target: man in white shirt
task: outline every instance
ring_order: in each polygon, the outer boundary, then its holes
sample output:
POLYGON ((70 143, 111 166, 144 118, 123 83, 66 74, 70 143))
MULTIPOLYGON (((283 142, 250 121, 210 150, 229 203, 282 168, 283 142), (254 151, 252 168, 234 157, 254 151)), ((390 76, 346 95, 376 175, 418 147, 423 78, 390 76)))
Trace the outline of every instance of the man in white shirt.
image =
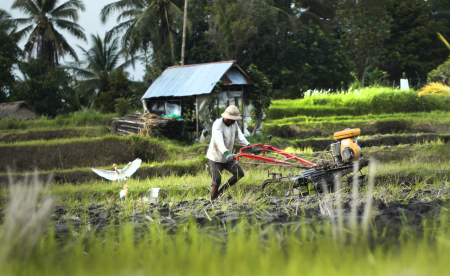
POLYGON ((240 129, 236 121, 242 119, 238 108, 234 105, 230 105, 224 112, 221 119, 217 119, 212 126, 212 130, 211 141, 208 149, 207 156, 209 160, 212 180, 211 200, 215 200, 220 195, 228 188, 237 183, 238 180, 245 176, 241 167, 234 158, 233 154, 233 146, 235 141, 242 146, 246 146, 250 145, 240 129), (219 187, 221 183, 221 172, 225 169, 234 175, 228 179, 226 183, 219 187))

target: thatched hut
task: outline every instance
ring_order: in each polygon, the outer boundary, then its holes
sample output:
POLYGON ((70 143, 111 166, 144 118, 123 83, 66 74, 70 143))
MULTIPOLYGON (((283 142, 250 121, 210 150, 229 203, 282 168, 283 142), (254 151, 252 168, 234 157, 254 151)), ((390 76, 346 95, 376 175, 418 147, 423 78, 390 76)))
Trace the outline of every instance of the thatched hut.
POLYGON ((19 102, 1 103, 0 104, 0 119, 6 118, 11 116, 17 119, 35 119, 39 118, 39 116, 33 109, 30 105, 23 101, 17 101, 19 102))

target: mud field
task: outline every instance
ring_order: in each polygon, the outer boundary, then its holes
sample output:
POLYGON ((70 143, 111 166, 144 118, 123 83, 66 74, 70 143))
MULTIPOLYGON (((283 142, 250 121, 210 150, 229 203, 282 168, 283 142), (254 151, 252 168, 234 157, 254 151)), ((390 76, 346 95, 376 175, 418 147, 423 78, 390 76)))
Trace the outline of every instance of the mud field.
MULTIPOLYGON (((391 133, 425 133, 448 134, 450 130, 449 126, 431 123, 413 124, 405 120, 386 120, 382 121, 372 121, 361 123, 354 125, 350 124, 345 126, 344 128, 360 128, 362 135, 393 134, 391 133)), ((343 126, 335 126, 335 124, 323 122, 320 128, 312 129, 303 129, 301 124, 284 125, 270 124, 264 126, 264 133, 267 135, 273 135, 281 138, 290 139, 304 139, 318 137, 327 137, 331 136, 336 132, 342 130, 343 126)))
MULTIPOLYGON (((113 227, 118 227, 125 223, 132 222, 137 233, 146 230, 149 224, 158 224, 171 232, 175 233, 179 227, 184 227, 189 221, 195 221, 201 231, 213 233, 225 233, 227 229, 244 220, 248 221, 249 228, 258 225, 262 228, 271 227, 281 230, 291 230, 298 231, 302 224, 307 224, 317 221, 328 220, 337 212, 332 206, 331 210, 326 207, 328 203, 334 206, 337 198, 332 195, 328 202, 323 196, 314 194, 307 196, 266 197, 256 198, 249 203, 240 203, 229 197, 223 197, 216 202, 203 199, 173 203, 167 203, 159 202, 146 204, 141 208, 128 215, 123 212, 125 201, 119 201, 106 205, 93 205, 75 210, 69 210, 58 206, 52 216, 55 226, 55 234, 61 238, 67 237, 72 229, 77 230, 87 227, 91 230, 103 231, 113 227)), ((442 189, 413 191, 409 189, 401 190, 398 197, 394 201, 389 192, 380 194, 373 198, 372 208, 374 219, 373 227, 379 231, 384 231, 386 237, 398 236, 402 229, 413 231, 423 231, 423 220, 435 218, 444 210, 450 206, 450 199, 441 200, 440 198, 450 194, 450 188, 442 189)), ((349 219, 352 197, 348 195, 342 195, 342 205, 345 221, 349 219)), ((361 220, 364 212, 366 198, 360 194, 358 200, 359 204, 357 208, 358 219, 361 220)), ((0 210, 0 223, 2 222, 4 210, 0 210)))

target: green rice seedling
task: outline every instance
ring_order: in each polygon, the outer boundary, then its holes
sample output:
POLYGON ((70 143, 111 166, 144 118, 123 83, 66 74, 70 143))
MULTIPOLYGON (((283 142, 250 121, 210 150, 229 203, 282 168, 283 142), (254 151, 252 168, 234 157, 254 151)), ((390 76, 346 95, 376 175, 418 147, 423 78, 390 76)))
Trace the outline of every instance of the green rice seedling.
POLYGON ((55 119, 51 119, 47 117, 43 116, 36 120, 21 120, 10 117, 9 118, 0 120, 0 129, 21 129, 48 128, 57 129, 61 126, 96 126, 109 125, 110 120, 115 117, 117 117, 117 114, 103 114, 97 111, 87 109, 83 111, 79 111, 72 113, 64 115, 58 115, 55 119))
POLYGON ((437 110, 445 111, 449 111, 448 104, 448 99, 441 97, 434 97, 430 96, 426 98, 418 97, 416 91, 412 90, 405 90, 393 89, 385 87, 373 87, 346 91, 339 93, 328 93, 325 91, 313 91, 306 93, 305 98, 297 100, 282 100, 274 101, 268 112, 268 117, 274 119, 301 115, 314 116, 353 115, 376 114, 382 114, 400 112, 413 112, 437 110))
MULTIPOLYGON (((237 225, 225 224, 221 227, 227 232, 203 232, 196 223, 191 222, 178 228, 176 233, 165 230, 157 221, 148 223, 148 228, 140 232, 129 223, 101 232, 89 230, 87 226, 70 238, 57 241, 51 228, 47 233, 39 232, 39 240, 26 258, 8 257, 8 261, 2 264, 2 273, 9 275, 79 275, 94 274, 98 275, 137 274, 168 275, 226 275, 235 274, 258 275, 296 275, 300 272, 305 275, 356 275, 427 274, 440 275, 445 273, 450 267, 446 257, 450 252, 450 224, 447 219, 449 213, 444 210, 439 217, 427 220, 423 227, 423 231, 417 233, 409 230, 392 237, 384 237, 382 228, 376 236, 384 239, 372 241, 364 237, 362 232, 351 233, 357 236, 354 242, 334 238, 331 220, 315 220, 309 223, 302 219, 298 225, 262 228, 245 219, 240 220, 237 225)), ((5 240, 0 238, 0 248, 3 248, 5 240)), ((4 223, 0 236, 3 235, 4 223)), ((32 232, 26 232, 32 237, 32 232)))

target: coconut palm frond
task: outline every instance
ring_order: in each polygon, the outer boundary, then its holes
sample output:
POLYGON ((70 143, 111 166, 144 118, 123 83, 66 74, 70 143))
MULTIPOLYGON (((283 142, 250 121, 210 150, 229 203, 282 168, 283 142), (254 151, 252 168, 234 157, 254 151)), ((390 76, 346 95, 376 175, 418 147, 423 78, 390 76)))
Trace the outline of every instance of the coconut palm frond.
POLYGON ((53 15, 51 16, 55 16, 55 14, 63 10, 70 9, 85 11, 85 6, 82 0, 70 0, 62 4, 53 10, 51 14, 53 15))
POLYGON ((6 11, 2 9, 0 9, 0 30, 2 30, 6 32, 7 33, 12 33, 15 31, 17 22, 16 21, 12 19, 11 15, 6 11))
POLYGON ((128 9, 137 5, 139 1, 137 0, 121 0, 107 5, 103 7, 103 8, 100 12, 100 17, 102 22, 105 23, 109 18, 112 15, 116 12, 128 9))
POLYGON ((55 25, 59 27, 61 29, 63 29, 74 36, 85 41, 87 41, 84 31, 85 31, 84 28, 83 28, 79 25, 70 21, 58 19, 55 19, 54 21, 55 25))
POLYGON ((68 53, 77 60, 77 55, 60 31, 63 30, 79 39, 86 41, 84 30, 81 26, 75 23, 79 19, 78 10, 84 11, 85 7, 82 0, 67 0, 57 7, 59 0, 15 0, 12 5, 11 9, 17 9, 30 17, 26 18, 13 19, 16 26, 27 25, 25 28, 19 31, 14 34, 18 40, 28 34, 28 39, 24 49, 31 57, 42 58, 53 66, 58 65, 58 59, 68 53))
POLYGON ((80 46, 77 47, 82 51, 83 57, 83 62, 64 67, 73 72, 76 76, 81 77, 82 81, 76 87, 78 91, 84 95, 90 95, 89 98, 95 98, 96 90, 97 88, 103 92, 101 86, 102 81, 108 80, 113 73, 121 66, 125 67, 129 64, 118 65, 120 59, 119 44, 119 38, 115 38, 110 41, 103 39, 98 35, 91 34, 90 39, 91 37, 92 46, 87 50, 80 46))
POLYGON ((70 45, 66 40, 65 37, 58 32, 55 32, 55 35, 60 43, 59 43, 61 51, 59 52, 66 53, 67 53, 74 58, 74 60, 78 61, 78 57, 76 52, 70 45))
POLYGON ((291 15, 284 10, 284 9, 273 6, 269 6, 269 8, 275 11, 287 19, 289 23, 292 30, 295 30, 297 25, 297 19, 296 17, 291 15))
MULTIPOLYGON (((100 17, 104 22, 112 15, 117 12, 120 13, 117 18, 120 23, 106 34, 109 38, 123 32, 122 39, 122 48, 130 52, 129 54, 134 55, 142 49, 142 45, 147 44, 151 44, 154 50, 159 51, 165 46, 174 64, 175 60, 174 49, 173 45, 174 41, 173 34, 182 30, 183 18, 183 11, 176 5, 177 1, 167 0, 121 0, 107 5, 100 11, 100 17), (128 20, 124 22, 119 21, 128 20)), ((187 28, 189 33, 192 33, 192 24, 189 19, 187 28)))
POLYGON ((450 97, 450 87, 441 83, 433 82, 435 83, 431 83, 422 88, 421 91, 418 95, 419 97, 425 95, 437 95, 441 96, 450 97))
POLYGON ((13 9, 18 9, 22 12, 26 14, 28 14, 32 16, 40 13, 40 9, 33 1, 29 0, 17 0, 15 1, 14 1, 11 7, 13 9))
POLYGON ((439 38, 440 38, 443 43, 450 49, 450 45, 448 41, 439 33, 437 33, 439 38))

